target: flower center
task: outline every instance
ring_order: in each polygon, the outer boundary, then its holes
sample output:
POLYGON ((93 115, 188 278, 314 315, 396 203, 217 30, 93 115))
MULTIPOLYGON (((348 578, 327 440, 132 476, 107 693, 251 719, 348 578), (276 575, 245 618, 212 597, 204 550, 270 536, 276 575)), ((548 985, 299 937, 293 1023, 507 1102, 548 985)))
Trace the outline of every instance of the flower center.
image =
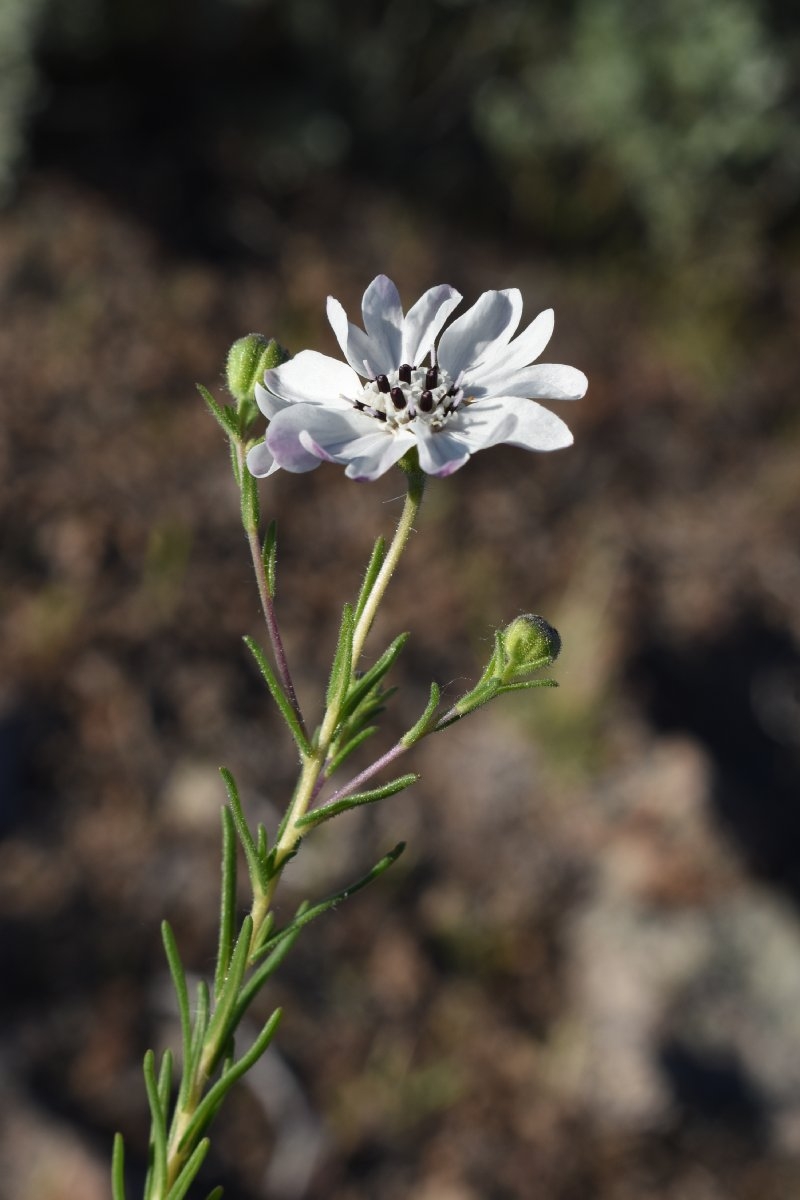
POLYGON ((404 364, 387 374, 380 374, 365 384, 360 395, 353 403, 357 409, 385 423, 390 430, 395 430, 415 421, 423 421, 434 431, 442 428, 452 413, 456 411, 465 399, 463 391, 447 372, 437 366, 422 367, 404 364))

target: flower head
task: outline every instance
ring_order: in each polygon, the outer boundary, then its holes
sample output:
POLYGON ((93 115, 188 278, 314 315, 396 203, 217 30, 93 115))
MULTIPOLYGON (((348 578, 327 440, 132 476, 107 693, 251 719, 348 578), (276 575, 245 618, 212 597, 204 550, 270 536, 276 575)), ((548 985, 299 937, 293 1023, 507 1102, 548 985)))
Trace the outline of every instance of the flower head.
POLYGON ((338 300, 328 297, 327 315, 347 363, 309 350, 264 374, 264 386, 256 385, 256 402, 270 422, 265 442, 252 448, 247 459, 251 473, 262 477, 281 467, 293 472, 311 471, 324 460, 344 464, 350 479, 374 480, 415 447, 424 472, 445 477, 461 467, 474 452, 502 442, 532 450, 551 450, 571 444, 573 435, 561 420, 538 403, 538 399, 565 400, 582 398, 588 385, 584 373, 569 366, 533 363, 548 343, 553 329, 553 310, 546 310, 514 339, 522 312, 522 297, 517 289, 485 292, 472 307, 444 329, 446 321, 462 297, 447 284, 431 288, 404 314, 395 284, 380 275, 367 287, 362 304, 364 330, 351 323, 338 300))

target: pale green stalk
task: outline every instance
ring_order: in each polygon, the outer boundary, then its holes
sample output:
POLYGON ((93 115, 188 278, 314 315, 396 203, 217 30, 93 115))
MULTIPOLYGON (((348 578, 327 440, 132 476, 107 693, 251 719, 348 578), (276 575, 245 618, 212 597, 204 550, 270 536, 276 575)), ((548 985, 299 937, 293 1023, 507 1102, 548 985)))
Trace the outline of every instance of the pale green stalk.
MULTIPOLYGON (((393 538, 355 628, 352 645, 350 669, 352 678, 379 606, 411 533, 423 498, 425 482, 425 475, 415 464, 406 470, 407 492, 403 509, 393 538)), ((316 791, 320 775, 324 769, 331 743, 340 718, 339 706, 331 705, 325 713, 313 755, 305 761, 291 805, 289 816, 276 848, 276 863, 281 863, 293 854, 303 833, 297 826, 297 821, 305 815, 316 791)), ((268 895, 264 897, 268 909, 277 881, 277 875, 268 895)), ((253 906, 254 923, 261 916, 261 905, 253 906)))
POLYGON ((355 669, 372 625, 376 612, 403 551, 407 543, 423 498, 426 477, 417 465, 407 468, 407 493, 403 510, 393 539, 355 629, 353 640, 352 665, 355 669))
MULTIPOLYGON (((325 778, 331 747, 341 719, 346 690, 327 705, 320 728, 307 753, 301 752, 302 769, 280 834, 274 846, 271 875, 266 881, 254 867, 251 873, 253 896, 250 913, 243 919, 206 1028, 200 1030, 196 1053, 184 1065, 185 1078, 165 1143, 161 1150, 163 1166, 151 1180, 147 1200, 167 1200, 181 1184, 204 1143, 202 1116, 218 1084, 211 1084, 223 1055, 231 1053, 234 1033, 255 992, 253 986, 264 958, 261 948, 273 929, 272 902, 283 870, 309 827, 298 824, 311 807, 325 778)), ((424 492, 424 476, 415 463, 406 470, 408 485, 404 507, 395 534, 363 605, 353 633, 348 670, 352 680, 379 605, 410 536, 424 492)), ((276 622, 272 598, 254 513, 251 508, 244 519, 259 591, 282 686, 298 720, 302 722, 276 622)), ((340 791, 349 794, 405 749, 401 743, 340 791)), ((184 1001, 188 1003, 182 972, 174 947, 172 963, 184 1001)), ((239 440, 235 447, 240 472, 246 471, 243 443, 239 440)), ((240 823, 244 820, 237 795, 230 797, 240 823)), ((248 831, 239 827, 239 834, 255 853, 248 831)))

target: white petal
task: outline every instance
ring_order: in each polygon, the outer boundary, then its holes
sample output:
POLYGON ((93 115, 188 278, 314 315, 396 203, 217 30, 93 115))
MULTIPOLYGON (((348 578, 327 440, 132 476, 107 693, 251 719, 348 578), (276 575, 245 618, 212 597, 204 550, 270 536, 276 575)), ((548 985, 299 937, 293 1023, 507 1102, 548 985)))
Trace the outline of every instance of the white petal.
POLYGON ((406 431, 401 431, 387 436, 383 431, 360 439, 348 448, 350 458, 345 473, 349 478, 359 481, 368 481, 376 479, 392 466, 415 444, 416 440, 413 435, 406 431))
POLYGON ((384 275, 378 275, 368 286, 362 299, 362 312, 365 329, 370 340, 373 362, 379 361, 378 371, 386 372, 400 365, 403 330, 403 311, 399 294, 394 283, 384 275))
POLYGON ((327 314, 329 322, 345 357, 353 370, 363 377, 373 378, 379 372, 386 373, 399 364, 384 365, 384 360, 376 344, 371 341, 367 334, 349 321, 341 304, 331 296, 327 299, 327 314))
POLYGON ((293 473, 304 473, 315 469, 320 465, 321 457, 309 453, 302 444, 299 439, 297 431, 289 430, 282 430, 277 423, 270 424, 270 447, 281 467, 293 473))
POLYGON ((502 400, 488 399, 476 402, 460 410, 451 417, 446 428, 449 433, 453 434, 464 443, 471 454, 505 440, 506 435, 512 432, 516 422, 515 415, 504 404, 502 400))
POLYGON ((449 315, 458 304, 462 297, 456 290, 447 285, 439 285, 426 291, 407 313, 403 323, 400 362, 418 366, 431 350, 436 338, 449 315))
POLYGON ((505 347, 518 325, 522 310, 522 299, 518 288, 502 291, 486 291, 471 308, 448 327, 443 334, 437 352, 438 363, 454 378, 469 367, 479 363, 494 351, 505 347))
POLYGON ((476 369, 467 371, 463 381, 465 389, 482 385, 485 378, 501 373, 507 375, 528 365, 541 354, 551 337, 554 323, 553 309, 548 309, 542 313, 515 339, 507 347, 500 347, 485 356, 476 369))
POLYGON ((338 360, 311 350, 305 350, 278 367, 265 372, 264 381, 267 390, 277 397, 278 404, 272 405, 273 411, 267 410, 257 392, 259 406, 271 420, 286 405, 279 402, 302 403, 332 406, 338 408, 350 408, 351 404, 341 396, 355 397, 362 388, 358 378, 348 366, 338 360))
MULTIPOLYGON (((504 422, 499 422, 494 432, 485 443, 484 447, 500 443, 504 443, 530 450, 548 451, 569 446, 573 441, 573 436, 564 422, 548 410, 534 401, 515 397, 499 397, 485 404, 502 406, 503 413, 515 419, 510 427, 504 422)), ((473 406, 478 409, 481 402, 473 406)))
POLYGON ((471 393, 477 397, 498 395, 557 400, 577 400, 584 396, 588 387, 588 380, 584 373, 573 367, 557 364, 535 364, 520 370, 499 370, 494 374, 481 376, 479 385, 473 382, 469 385, 471 393))
POLYGON ((301 472, 314 469, 322 459, 338 461, 342 449, 357 439, 375 431, 375 419, 361 414, 352 409, 345 411, 312 404, 298 404, 286 408, 273 419, 267 433, 267 445, 281 466, 290 471, 301 472))
POLYGON ((249 472, 257 478, 267 477, 279 469, 279 465, 264 442, 252 447, 248 452, 246 461, 249 472))
POLYGON ((282 399, 278 397, 257 382, 255 385, 255 395, 256 401, 261 412, 270 420, 283 408, 287 405, 288 401, 282 399))
POLYGON ((446 430, 431 431, 425 423, 417 422, 417 441, 420 465, 423 471, 429 474, 441 477, 448 476, 465 464, 470 456, 470 450, 463 440, 455 436, 446 430))

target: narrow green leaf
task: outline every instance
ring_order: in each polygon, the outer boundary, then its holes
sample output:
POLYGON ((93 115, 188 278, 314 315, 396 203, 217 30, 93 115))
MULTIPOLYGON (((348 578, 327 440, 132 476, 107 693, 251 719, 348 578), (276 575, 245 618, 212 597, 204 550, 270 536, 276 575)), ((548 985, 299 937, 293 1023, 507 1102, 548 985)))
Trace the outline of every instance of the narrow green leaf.
POLYGON ((386 543, 383 537, 379 536, 375 543, 366 571, 355 609, 355 621, 358 621, 368 600, 378 574, 384 561, 386 550, 386 543))
POLYGON ((124 1139, 118 1131, 114 1137, 112 1157, 112 1200, 126 1200, 124 1176, 124 1139))
POLYGON ((372 722, 384 712, 386 707, 385 701, 398 691, 395 687, 384 690, 379 689, 373 697, 368 697, 349 718, 338 726, 337 739, 355 737, 367 723, 372 722))
POLYGON ((464 716, 494 699, 499 693, 500 683, 499 679, 492 677, 484 683, 480 683, 471 691, 460 698, 455 705, 459 716, 464 716))
POLYGON ((235 1037, 231 1036, 228 1042, 222 1060, 221 1075, 228 1071, 235 1060, 235 1037))
POLYGON ((526 690, 543 687, 550 688, 558 687, 559 685, 557 681, 550 679, 539 679, 526 681, 513 684, 504 684, 498 688, 498 695, 521 690, 526 690))
POLYGON ((269 594, 271 598, 275 598, 276 586, 277 527, 277 522, 273 518, 267 529, 262 548, 262 557, 265 569, 269 594))
POLYGON ((232 472, 237 488, 241 489, 241 474, 238 443, 231 438, 230 445, 230 455, 232 472))
POLYGON ((505 668, 507 659, 504 636, 503 630, 496 630, 494 634, 494 651, 484 674, 484 678, 488 679, 502 674, 505 668))
POLYGON ((265 861, 269 852, 268 837, 266 829, 263 823, 259 822, 257 829, 257 833, 256 846, 259 859, 265 861))
POLYGON ((244 852, 254 894, 261 894, 268 886, 268 878, 263 863, 259 858, 256 846, 246 820, 235 781, 231 772, 226 768, 219 768, 225 785, 230 805, 230 809, 238 836, 244 852))
MULTIPOLYGON (((276 971, 290 951, 303 926, 295 926, 296 919, 290 928, 276 935, 260 950, 253 960, 268 955, 241 990, 232 1022, 233 1025, 239 1021, 268 978, 276 971)), ((304 912, 306 906, 300 906, 304 912)))
POLYGON ((375 663, 359 678, 355 681, 348 691, 341 710, 340 719, 344 720, 355 711, 358 706, 387 673, 391 668, 401 652, 410 635, 402 632, 391 644, 375 663))
POLYGON ((221 1186, 216 1186, 208 1196, 205 1200, 221 1200, 224 1195, 224 1188, 221 1186))
POLYGON ((167 1194, 166 1200, 183 1200, 196 1176, 210 1148, 210 1142, 209 1138, 204 1138, 197 1146, 187 1161, 185 1165, 167 1194))
MULTIPOLYGON (((271 952, 271 956, 282 950, 283 939, 291 939, 291 945, 303 927, 368 885, 385 872, 398 859, 405 849, 405 843, 401 842, 381 859, 366 875, 341 891, 311 907, 301 905, 293 921, 283 929, 277 932, 262 949, 262 953, 271 952)), ((246 990, 249 991, 256 976, 249 982, 246 990)))
POLYGON ((405 747, 410 747, 428 733, 433 722, 439 705, 441 692, 437 684, 432 682, 428 704, 418 721, 400 740, 405 747))
POLYGON ((162 921, 162 938, 177 999, 181 1031, 183 1062, 189 1061, 191 1050, 192 1024, 187 984, 185 974, 176 942, 171 927, 167 921, 162 921))
POLYGON ((253 944, 251 948, 251 962, 255 961, 259 948, 271 936, 275 921, 274 915, 270 911, 264 919, 259 929, 257 937, 253 940, 253 944))
POLYGON ((244 919, 231 957, 230 968, 208 1029, 205 1041, 205 1048, 212 1051, 207 1067, 209 1074, 213 1071, 223 1053, 234 1030, 235 1025, 231 1020, 246 971, 250 952, 253 923, 249 913, 244 919))
POLYGON ((246 636, 244 641, 254 658, 271 694, 281 713, 302 755, 307 758, 311 755, 312 751, 311 745, 293 708, 277 679, 262 649, 252 637, 246 636))
POLYGON ((212 415, 230 438, 238 439, 240 435, 238 421, 235 409, 230 406, 219 404, 202 384, 196 384, 197 388, 212 415))
POLYGON ((166 1183, 167 1175, 167 1139, 165 1115, 161 1107, 158 1085, 155 1073, 155 1057, 152 1050, 148 1050, 144 1059, 143 1070, 148 1101, 151 1114, 151 1139, 153 1158, 153 1184, 156 1194, 160 1193, 166 1183))
POLYGON ((353 607, 348 603, 344 604, 337 645, 326 694, 326 704, 328 709, 338 710, 344 702, 350 685, 352 664, 352 647, 355 624, 353 607))
POLYGON ((240 481, 241 495, 241 512, 244 529, 249 533, 258 530, 260 519, 260 511, 258 485, 256 478, 252 475, 245 465, 242 470, 240 481))
POLYGON ((328 820, 340 813, 365 804, 373 803, 397 793, 409 787, 419 779, 419 774, 410 773, 381 786, 334 801, 320 807, 307 814, 295 822, 296 827, 315 826, 328 820))
POLYGON ((326 773, 330 777, 358 747, 377 731, 378 726, 368 726, 362 729, 345 743, 335 754, 327 768, 326 773))
POLYGON ((189 1060, 184 1062, 182 1078, 178 1098, 177 1108, 185 1108, 192 1084, 198 1071, 208 1027, 210 1008, 210 998, 208 986, 204 980, 199 980, 197 986, 197 996, 195 1018, 189 1060))
POLYGON ((164 1052, 158 1078, 158 1092, 161 1109, 165 1115, 169 1110, 169 1104, 171 1096, 173 1077, 173 1057, 171 1049, 167 1048, 164 1052))
MULTIPOLYGON (((282 827, 280 827, 275 843, 267 856, 265 868, 271 880, 276 872, 277 851, 278 845, 282 840, 285 829, 284 827, 291 813, 288 805, 282 821, 282 827)), ((281 851, 280 862, 281 871, 291 859, 296 855, 299 848, 299 838, 290 850, 285 848, 281 851)))
POLYGON ((215 997, 218 997, 228 971, 234 936, 236 901, 237 869, 236 840, 235 826, 230 808, 223 807, 221 811, 222 831, 222 869, 219 937, 214 989, 215 997))
POLYGON ((199 1105, 187 1129, 184 1141, 190 1141, 208 1126, 231 1087, 262 1055, 271 1041, 282 1015, 281 1009, 277 1009, 272 1015, 250 1049, 236 1062, 229 1066, 219 1079, 208 1092, 199 1105))

